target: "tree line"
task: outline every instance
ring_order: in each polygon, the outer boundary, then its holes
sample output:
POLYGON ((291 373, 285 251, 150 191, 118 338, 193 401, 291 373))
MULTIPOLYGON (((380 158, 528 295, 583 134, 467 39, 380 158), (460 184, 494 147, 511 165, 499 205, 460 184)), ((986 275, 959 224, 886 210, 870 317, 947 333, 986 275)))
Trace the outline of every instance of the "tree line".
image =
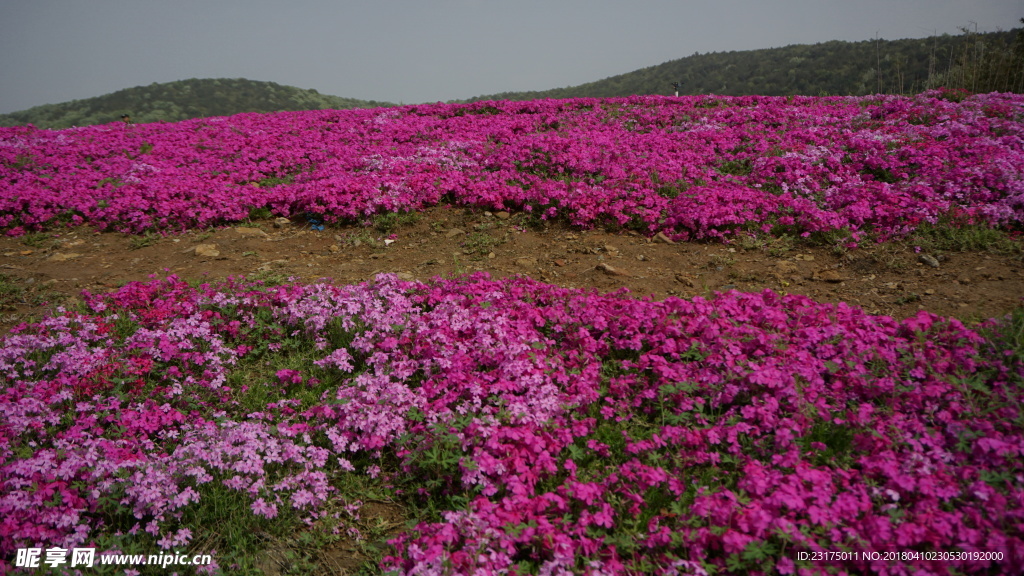
POLYGON ((1024 28, 1002 32, 980 33, 964 27, 961 35, 942 35, 919 39, 886 40, 876 39, 855 42, 837 41, 757 50, 718 52, 694 55, 581 85, 542 91, 508 92, 475 97, 462 102, 489 100, 528 100, 542 98, 602 97, 674 93, 673 83, 677 84, 681 95, 709 94, 786 96, 791 95, 863 95, 879 93, 911 94, 938 87, 979 92, 1024 92, 1024 28))
POLYGON ((40 128, 56 129, 106 123, 119 120, 125 114, 134 122, 143 123, 162 121, 172 122, 199 117, 223 116, 246 112, 266 112, 332 109, 369 108, 395 105, 389 102, 367 101, 321 94, 315 90, 309 90, 267 82, 244 79, 190 79, 130 88, 93 98, 39 106, 23 111, 0 115, 0 125, 5 127, 30 124, 40 128))

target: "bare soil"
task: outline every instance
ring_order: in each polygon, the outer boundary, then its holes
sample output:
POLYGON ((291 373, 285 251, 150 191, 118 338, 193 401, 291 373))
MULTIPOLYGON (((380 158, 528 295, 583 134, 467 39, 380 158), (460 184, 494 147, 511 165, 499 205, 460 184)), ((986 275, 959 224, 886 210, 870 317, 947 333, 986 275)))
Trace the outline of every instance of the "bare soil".
POLYGON ((438 207, 426 211, 414 222, 391 229, 355 226, 317 230, 299 220, 278 226, 273 220, 256 221, 249 225, 166 236, 134 236, 80 227, 16 238, 0 237, 0 274, 7 278, 0 319, 0 331, 42 315, 49 306, 74 303, 84 291, 99 293, 116 289, 129 282, 174 274, 190 280, 213 281, 231 276, 290 278, 305 282, 326 279, 339 284, 362 282, 387 271, 418 281, 485 270, 493 277, 524 275, 555 285, 608 292, 626 288, 636 297, 705 296, 729 289, 802 294, 823 302, 846 302, 872 313, 906 318, 921 309, 971 322, 1008 314, 1024 298, 1024 263, 1020 256, 980 252, 933 253, 931 263, 907 243, 878 244, 846 251, 779 240, 768 243, 671 243, 630 232, 573 229, 562 225, 530 226, 525 216, 438 207))

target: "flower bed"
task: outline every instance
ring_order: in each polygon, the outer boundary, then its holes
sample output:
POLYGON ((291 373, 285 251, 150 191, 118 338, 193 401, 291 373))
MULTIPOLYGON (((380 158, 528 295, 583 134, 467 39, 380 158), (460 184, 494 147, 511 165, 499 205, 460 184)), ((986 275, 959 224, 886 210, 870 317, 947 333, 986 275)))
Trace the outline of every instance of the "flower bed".
POLYGON ((905 235, 919 225, 951 216, 958 221, 1018 227, 1024 215, 1024 96, 1005 94, 974 95, 958 102, 935 90, 915 97, 646 97, 423 105, 371 110, 320 111, 198 119, 171 124, 107 125, 48 132, 28 127, 0 129, 0 228, 15 235, 65 222, 135 233, 151 230, 178 230, 237 222, 258 214, 313 217, 324 222, 358 221, 376 213, 414 211, 444 202, 490 209, 526 210, 539 218, 560 218, 577 225, 619 224, 650 233, 663 231, 677 238, 723 237, 738 232, 807 234, 840 230, 856 239, 865 231, 881 238, 905 235))
POLYGON ((361 537, 355 518, 367 493, 403 503, 419 524, 394 540, 381 567, 401 573, 681 574, 822 571, 891 574, 1013 573, 1024 569, 1024 420, 1021 413, 1021 322, 988 323, 979 332, 924 312, 903 322, 801 297, 730 292, 708 299, 649 301, 563 289, 524 279, 493 281, 483 275, 421 284, 383 275, 370 284, 265 287, 240 281, 198 288, 172 277, 88 298, 84 308, 15 329, 0 346, 0 564, 18 547, 96 545, 102 550, 209 550, 230 573, 245 554, 216 546, 228 524, 247 534, 273 533, 278 522, 361 537), (797 552, 835 551, 998 552, 1004 560, 927 561, 910 553, 895 560, 801 560, 797 552))

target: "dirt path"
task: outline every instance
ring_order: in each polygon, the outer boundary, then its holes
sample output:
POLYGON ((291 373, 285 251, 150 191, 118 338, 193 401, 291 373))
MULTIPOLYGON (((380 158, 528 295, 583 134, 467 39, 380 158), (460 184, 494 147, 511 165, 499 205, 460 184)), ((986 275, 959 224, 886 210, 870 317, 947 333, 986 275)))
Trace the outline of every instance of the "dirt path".
POLYGON ((0 240, 0 328, 3 332, 61 302, 74 302, 84 289, 94 293, 116 289, 125 283, 173 273, 188 279, 215 280, 237 275, 291 277, 305 281, 328 278, 337 283, 354 283, 373 278, 378 273, 393 272, 405 279, 425 279, 484 270, 495 277, 526 275, 545 282, 570 287, 592 287, 604 293, 625 287, 637 297, 704 296, 730 289, 804 294, 819 301, 850 303, 872 313, 904 318, 922 309, 970 322, 1003 315, 1019 305, 1024 294, 1024 262, 1020 256, 985 252, 917 253, 908 243, 893 243, 840 252, 830 248, 807 248, 780 240, 770 244, 669 243, 631 233, 612 233, 602 230, 573 230, 563 226, 530 227, 522 216, 440 207, 425 211, 414 223, 380 222, 379 228, 354 227, 313 230, 309 224, 288 223, 278 228, 272 220, 256 222, 252 227, 234 227, 166 237, 99 233, 85 227, 0 240))

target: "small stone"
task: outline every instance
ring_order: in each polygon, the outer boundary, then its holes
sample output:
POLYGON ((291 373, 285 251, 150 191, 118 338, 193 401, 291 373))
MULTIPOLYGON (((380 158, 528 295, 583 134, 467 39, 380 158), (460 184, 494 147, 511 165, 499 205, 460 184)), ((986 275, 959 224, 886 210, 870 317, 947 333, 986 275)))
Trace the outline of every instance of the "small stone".
POLYGON ((279 217, 274 220, 274 228, 283 228, 287 227, 291 225, 291 221, 287 218, 283 217, 279 217))
POLYGON ((796 273, 798 269, 797 265, 791 262, 787 261, 777 261, 775 265, 778 274, 791 274, 796 273))
POLYGON ((825 282, 836 283, 841 283, 844 279, 837 271, 833 270, 824 270, 819 272, 815 275, 814 279, 825 282))
POLYGON ((510 217, 510 213, 506 211, 500 211, 494 214, 498 219, 503 220, 508 220, 510 217))
POLYGON ((397 277, 401 280, 410 281, 414 279, 414 275, 409 272, 398 272, 397 277))
POLYGON ((494 252, 491 252, 487 254, 489 259, 494 259, 496 258, 496 254, 494 252))
POLYGON ((940 264, 938 260, 932 256, 926 254, 922 254, 918 256, 918 261, 927 265, 933 268, 938 268, 940 264))
POLYGON ((258 269, 262 271, 268 270, 272 268, 281 268, 286 266, 290 264, 289 260, 285 259, 279 259, 277 260, 269 261, 262 264, 258 269))
POLYGON ((658 232, 654 237, 654 241, 667 244, 675 244, 675 242, 662 232, 658 232))
POLYGON ((970 284, 972 279, 966 276, 962 276, 958 278, 959 283, 962 284, 970 284))
POLYGON ((675 281, 683 284, 688 287, 693 288, 695 285, 694 281, 686 275, 680 273, 675 275, 675 281))
POLYGON ((235 234, 240 236, 247 237, 266 237, 267 235, 264 231, 258 228, 248 227, 235 227, 233 229, 235 234))
POLYGON ((78 258, 83 255, 79 253, 56 253, 47 258, 47 261, 52 262, 63 262, 71 260, 78 258))
POLYGON ((33 252, 33 250, 25 250, 20 252, 20 255, 24 256, 31 255, 33 252))
POLYGON ((563 267, 566 265, 566 261, 562 259, 557 259, 552 262, 557 266, 559 267, 563 267))
POLYGON ((516 266, 523 268, 530 268, 537 265, 538 259, 531 257, 520 257, 515 260, 516 266))
POLYGON ((217 249, 217 244, 200 244, 194 248, 194 252, 196 256, 203 257, 209 257, 213 258, 217 257, 221 254, 217 249))
POLYGON ((486 211, 482 214, 487 217, 492 217, 493 215, 494 214, 488 211, 486 211))
POLYGON ((933 289, 928 289, 923 292, 927 295, 933 295, 937 292, 933 289))
POLYGON ((726 284, 721 287, 722 290, 734 290, 738 287, 734 284, 726 284))
POLYGON ((465 231, 459 228, 453 228, 448 230, 444 235, 448 238, 453 238, 460 235, 464 235, 465 231))
POLYGON ((630 274, 623 270, 615 268, 605 263, 601 263, 596 266, 596 270, 602 271, 609 275, 618 276, 630 276, 630 274))

